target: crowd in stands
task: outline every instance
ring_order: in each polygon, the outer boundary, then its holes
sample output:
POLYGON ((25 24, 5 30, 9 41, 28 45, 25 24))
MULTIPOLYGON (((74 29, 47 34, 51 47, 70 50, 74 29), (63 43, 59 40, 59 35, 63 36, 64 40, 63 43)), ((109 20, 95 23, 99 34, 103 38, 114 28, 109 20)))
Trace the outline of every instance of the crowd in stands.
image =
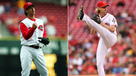
MULTIPOLYGON (((104 64, 105 73, 108 74, 116 74, 119 76, 126 74, 135 74, 136 76, 136 15, 134 14, 133 14, 126 9, 127 10, 122 10, 122 11, 115 14, 114 15, 117 20, 118 24, 117 31, 117 39, 118 39, 115 45, 109 49, 107 51, 107 55, 105 59, 104 64)), ((86 38, 83 40, 75 40, 73 35, 71 31, 68 36, 68 42, 69 44, 68 49, 69 59, 68 70, 68 74, 73 75, 83 75, 98 74, 97 70, 96 61, 96 57, 97 47, 99 39, 96 33, 91 39, 87 38, 86 38)), ((79 27, 82 27, 82 30, 88 34, 90 34, 90 30, 91 28, 86 25, 88 24, 83 24, 79 27)), ((125 5, 126 4, 122 1, 124 0, 119 0, 118 3, 116 1, 116 7, 124 7, 125 5)), ((111 14, 113 14, 112 11, 111 14)), ((76 5, 72 6, 73 7, 76 5)))
MULTIPOLYGON (((67 13, 66 14, 67 9, 66 6, 56 5, 52 3, 40 3, 34 2, 35 6, 35 10, 36 12, 35 17, 38 18, 42 19, 44 22, 45 29, 47 33, 47 35, 54 38, 57 37, 65 38, 66 40, 67 30, 67 22, 64 20, 68 20, 66 19, 67 13), (57 10, 59 10, 58 12, 54 12, 57 10), (57 15, 61 13, 63 15, 57 15), (63 28, 62 30, 58 30, 62 28, 63 28), (44 7, 41 7, 42 6, 44 7), (47 7, 48 6, 50 7, 47 7), (61 9, 63 10, 60 10, 61 9)), ((20 32, 18 28, 20 23, 20 21, 21 21, 25 18, 27 17, 24 14, 23 5, 24 5, 26 1, 24 0, 20 0, 14 1, 14 0, 12 1, 8 1, 0 3, 0 20, 3 26, 4 25, 8 29, 11 34, 11 35, 16 36, 20 36, 20 32)))

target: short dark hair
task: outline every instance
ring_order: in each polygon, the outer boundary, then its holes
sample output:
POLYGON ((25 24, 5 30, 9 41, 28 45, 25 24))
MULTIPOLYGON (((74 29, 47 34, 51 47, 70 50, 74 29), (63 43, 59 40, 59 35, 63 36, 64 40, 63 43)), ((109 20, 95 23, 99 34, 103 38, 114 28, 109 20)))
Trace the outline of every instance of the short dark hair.
POLYGON ((25 11, 30 7, 26 8, 24 11, 24 13, 27 17, 27 13, 25 11))
POLYGON ((27 14, 24 10, 24 13, 27 17, 27 14))

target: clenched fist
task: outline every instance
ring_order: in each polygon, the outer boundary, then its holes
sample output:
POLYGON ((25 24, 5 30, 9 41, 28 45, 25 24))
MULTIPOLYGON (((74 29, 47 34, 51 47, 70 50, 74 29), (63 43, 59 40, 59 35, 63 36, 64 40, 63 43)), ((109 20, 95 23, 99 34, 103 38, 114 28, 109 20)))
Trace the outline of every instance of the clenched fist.
POLYGON ((35 23, 34 22, 32 27, 36 29, 37 28, 37 24, 35 23))

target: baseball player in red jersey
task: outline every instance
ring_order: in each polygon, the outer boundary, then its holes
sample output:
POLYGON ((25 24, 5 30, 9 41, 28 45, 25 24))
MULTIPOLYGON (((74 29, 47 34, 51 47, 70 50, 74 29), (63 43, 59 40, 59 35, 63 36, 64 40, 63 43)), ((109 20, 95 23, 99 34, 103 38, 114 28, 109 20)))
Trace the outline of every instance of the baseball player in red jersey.
POLYGON ((107 6, 110 6, 108 5, 107 5, 105 1, 100 1, 97 3, 97 7, 96 11, 98 14, 92 16, 92 18, 91 18, 84 13, 83 10, 83 6, 80 7, 79 12, 77 18, 79 20, 85 21, 91 28, 91 32, 93 35, 94 31, 97 31, 98 35, 100 39, 98 45, 96 57, 97 63, 97 68, 99 76, 105 76, 104 69, 103 65, 106 54, 108 49, 113 46, 116 42, 117 41, 117 37, 116 28, 118 25, 114 16, 108 13, 107 12, 107 6))
POLYGON ((39 19, 35 18, 35 11, 34 6, 36 6, 31 3, 32 2, 27 2, 26 4, 25 2, 23 9, 24 7, 24 12, 26 16, 26 18, 25 19, 21 21, 19 28, 21 34, 20 38, 22 47, 21 48, 20 57, 22 70, 21 72, 21 76, 29 76, 31 68, 31 65, 32 61, 33 61, 37 69, 40 74, 40 76, 48 76, 48 75, 45 59, 44 55, 41 48, 43 46, 49 44, 49 39, 47 38, 43 23, 43 21, 39 19))

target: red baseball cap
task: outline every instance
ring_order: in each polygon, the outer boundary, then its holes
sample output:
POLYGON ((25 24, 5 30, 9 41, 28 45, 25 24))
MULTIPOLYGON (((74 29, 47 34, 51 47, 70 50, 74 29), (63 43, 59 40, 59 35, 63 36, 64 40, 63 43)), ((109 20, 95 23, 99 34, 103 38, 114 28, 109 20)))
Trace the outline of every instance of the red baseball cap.
POLYGON ((28 3, 25 3, 23 7, 24 9, 25 10, 31 6, 36 6, 30 2, 26 2, 28 3))
POLYGON ((100 1, 97 3, 97 7, 99 7, 110 6, 104 1, 100 1))

